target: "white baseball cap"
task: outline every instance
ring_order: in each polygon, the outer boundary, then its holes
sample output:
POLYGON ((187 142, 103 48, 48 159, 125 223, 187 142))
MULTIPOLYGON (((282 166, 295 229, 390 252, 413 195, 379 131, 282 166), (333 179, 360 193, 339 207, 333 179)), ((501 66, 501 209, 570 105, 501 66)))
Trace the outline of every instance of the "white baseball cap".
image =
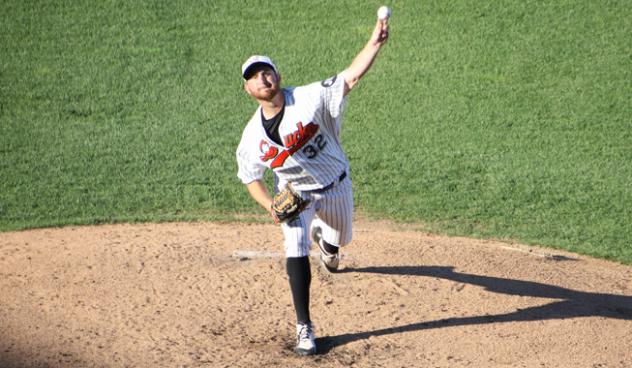
POLYGON ((245 80, 248 70, 256 64, 265 64, 271 67, 274 72, 278 74, 275 66, 269 57, 260 55, 253 55, 246 60, 242 66, 242 76, 245 80))

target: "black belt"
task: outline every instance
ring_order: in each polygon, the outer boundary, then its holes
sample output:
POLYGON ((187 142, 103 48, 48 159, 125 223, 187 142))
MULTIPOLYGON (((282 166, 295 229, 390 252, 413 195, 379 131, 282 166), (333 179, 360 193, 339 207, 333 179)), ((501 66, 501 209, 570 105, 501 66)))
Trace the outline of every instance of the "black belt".
POLYGON ((346 171, 344 171, 339 177, 339 178, 328 185, 322 188, 308 191, 308 192, 315 193, 322 193, 331 189, 339 182, 341 182, 345 179, 347 175, 346 171))

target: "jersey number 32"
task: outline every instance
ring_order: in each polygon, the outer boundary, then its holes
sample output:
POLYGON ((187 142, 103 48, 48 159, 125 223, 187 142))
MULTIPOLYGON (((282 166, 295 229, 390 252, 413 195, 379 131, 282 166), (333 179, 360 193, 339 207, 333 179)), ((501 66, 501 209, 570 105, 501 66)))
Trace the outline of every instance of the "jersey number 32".
POLYGON ((314 139, 312 144, 309 144, 305 146, 302 150, 306 157, 310 159, 312 159, 316 157, 319 153, 321 151, 325 148, 327 142, 322 135, 323 134, 318 134, 314 139))

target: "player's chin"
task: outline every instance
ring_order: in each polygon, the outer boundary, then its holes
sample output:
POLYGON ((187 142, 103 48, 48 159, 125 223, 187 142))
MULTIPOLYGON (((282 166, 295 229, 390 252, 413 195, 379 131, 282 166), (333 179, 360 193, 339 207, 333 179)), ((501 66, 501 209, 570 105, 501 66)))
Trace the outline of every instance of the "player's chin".
POLYGON ((275 97, 279 90, 270 88, 266 88, 258 91, 256 92, 257 96, 256 97, 261 100, 271 100, 275 97))

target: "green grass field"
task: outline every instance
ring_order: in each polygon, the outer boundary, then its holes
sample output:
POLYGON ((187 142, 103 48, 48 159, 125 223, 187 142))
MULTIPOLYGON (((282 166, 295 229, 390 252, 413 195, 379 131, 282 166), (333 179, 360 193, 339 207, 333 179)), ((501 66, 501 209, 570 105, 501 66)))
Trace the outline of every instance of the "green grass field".
MULTIPOLYGON (((370 216, 420 224, 420 229, 446 234, 507 239, 555 247, 632 264, 632 18, 631 1, 392 1, 391 38, 370 72, 348 98, 342 139, 351 162, 357 209, 370 216)), ((253 53, 269 54, 281 70, 285 85, 299 85, 323 79, 345 68, 368 39, 380 2, 366 1, 68 1, 40 2, 7 0, 0 15, 0 230, 111 222, 233 219, 238 214, 263 214, 236 178, 235 150, 245 124, 256 105, 243 91, 239 66, 253 53)))

